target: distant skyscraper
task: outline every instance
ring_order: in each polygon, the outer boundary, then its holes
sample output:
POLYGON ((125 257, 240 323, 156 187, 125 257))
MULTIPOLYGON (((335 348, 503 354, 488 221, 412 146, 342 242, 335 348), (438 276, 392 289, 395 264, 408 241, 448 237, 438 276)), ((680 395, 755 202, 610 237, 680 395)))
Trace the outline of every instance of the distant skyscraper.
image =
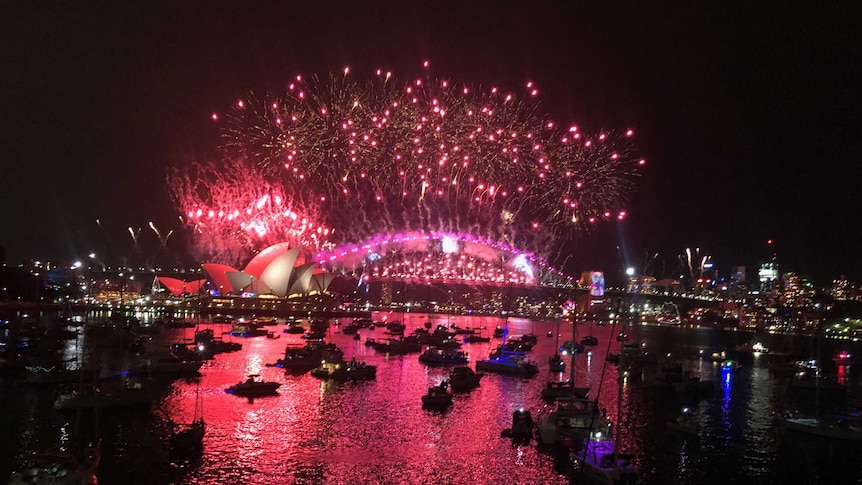
POLYGON ((766 292, 772 289, 777 282, 778 276, 778 268, 776 262, 766 262, 761 265, 758 275, 761 286, 761 291, 766 292))
POLYGON ((746 282, 746 266, 736 266, 732 268, 730 278, 731 282, 737 285, 746 282))
POLYGON ((802 283, 796 273, 790 272, 784 275, 783 282, 783 286, 780 298, 781 303, 785 306, 795 306, 802 302, 803 290, 802 283))

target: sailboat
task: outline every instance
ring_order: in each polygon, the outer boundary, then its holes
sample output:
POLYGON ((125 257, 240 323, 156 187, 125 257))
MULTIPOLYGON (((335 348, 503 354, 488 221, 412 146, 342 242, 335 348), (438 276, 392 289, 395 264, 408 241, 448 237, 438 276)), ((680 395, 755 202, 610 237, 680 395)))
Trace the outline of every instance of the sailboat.
MULTIPOLYGON (((560 445, 568 447, 590 437, 610 434, 610 423, 601 416, 596 402, 587 399, 588 387, 575 387, 575 360, 578 353, 573 353, 569 379, 565 381, 547 383, 541 394, 544 400, 553 402, 540 411, 536 419, 538 440, 541 444, 549 446, 560 445)), ((576 337, 576 325, 573 320, 572 340, 576 337)))
POLYGON ((195 409, 191 423, 177 423, 172 420, 168 421, 171 427, 171 435, 169 440, 171 456, 180 458, 197 456, 203 452, 203 440, 205 432, 205 423, 203 417, 202 402, 199 388, 196 393, 195 409))
MULTIPOLYGON (((585 398, 590 389, 589 387, 574 387, 575 375, 575 361, 577 353, 573 351, 569 378, 567 381, 549 381, 541 393, 541 397, 546 400, 552 401, 561 398, 572 397, 585 398)), ((551 372, 561 372, 565 370, 564 363, 561 371, 553 368, 553 364, 550 359, 559 358, 559 353, 549 359, 549 365, 551 372)), ((572 343, 576 338, 576 324, 573 320, 572 325, 572 343)), ((558 322, 557 343, 559 343, 559 320, 558 322)))
MULTIPOLYGON (((549 358, 549 372, 564 372, 566 367, 565 361, 562 358, 559 353, 559 351, 555 351, 554 355, 549 358)), ((557 320, 557 327, 555 349, 559 349, 559 320, 557 320)))
POLYGON ((639 471, 634 462, 635 456, 630 453, 622 453, 619 448, 619 435, 622 419, 622 402, 623 380, 620 375, 617 402, 617 409, 616 430, 613 436, 598 434, 593 434, 590 438, 585 440, 583 448, 573 454, 574 467, 573 478, 583 478, 595 483, 613 485, 635 484, 640 483, 639 471))

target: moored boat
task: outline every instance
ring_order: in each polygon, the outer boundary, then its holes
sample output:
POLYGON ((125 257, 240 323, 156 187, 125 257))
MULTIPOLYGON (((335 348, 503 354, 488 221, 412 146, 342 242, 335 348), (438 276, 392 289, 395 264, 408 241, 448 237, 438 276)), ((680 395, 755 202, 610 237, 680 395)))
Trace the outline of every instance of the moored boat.
POLYGON ((503 349, 499 357, 476 361, 476 370, 523 377, 532 377, 538 374, 539 370, 535 362, 528 360, 523 352, 511 351, 503 349))
POLYGON ((588 480, 593 483, 611 485, 636 484, 641 483, 638 470, 634 463, 634 455, 629 453, 621 453, 617 450, 615 440, 594 439, 586 441, 582 450, 573 453, 572 458, 575 463, 574 478, 588 480))
POLYGON ((558 353, 556 353, 548 359, 549 365, 549 371, 554 372, 564 372, 566 368, 565 362, 558 353))
POLYGON ((481 379, 484 375, 484 373, 476 373, 471 368, 464 366, 460 366, 453 368, 449 375, 450 386, 453 392, 464 392, 475 388, 479 386, 481 379))
POLYGON ((566 381, 549 381, 541 392, 541 398, 547 401, 554 401, 561 398, 573 397, 580 398, 585 398, 590 391, 590 387, 575 387, 570 379, 566 381))
POLYGON ((419 361, 427 365, 456 365, 465 364, 469 361, 467 352, 451 348, 432 348, 428 347, 419 357, 419 361))
POLYGON ((277 394, 277 390, 281 385, 280 383, 271 381, 262 381, 257 374, 251 374, 246 381, 242 381, 225 389, 227 393, 245 397, 254 397, 272 395, 277 394))
POLYGON ((846 419, 830 419, 823 417, 798 416, 789 413, 781 418, 786 430, 826 438, 848 441, 862 441, 862 426, 852 423, 846 419))
POLYGON ((151 402, 151 398, 139 386, 129 386, 113 391, 106 391, 95 385, 81 387, 71 393, 61 395, 54 401, 54 408, 61 411, 107 409, 140 406, 148 406, 151 402))
POLYGON ((187 424, 183 424, 171 422, 171 435, 169 439, 170 451, 171 456, 178 457, 198 456, 203 450, 203 439, 205 432, 205 424, 202 417, 187 424))
POLYGON ((540 444, 549 446, 557 444, 570 447, 575 445, 582 440, 593 437, 608 438, 612 430, 611 424, 599 410, 594 402, 588 399, 571 397, 559 399, 542 410, 536 418, 537 432, 540 444))
POLYGON ((311 371, 311 375, 318 378, 327 379, 331 379, 339 382, 372 380, 376 378, 376 366, 354 360, 348 361, 339 360, 333 361, 323 361, 321 365, 311 371))
POLYGON ((427 393, 421 397, 423 409, 443 409, 452 405, 453 399, 452 393, 449 389, 449 385, 448 381, 444 380, 437 385, 429 387, 427 393))

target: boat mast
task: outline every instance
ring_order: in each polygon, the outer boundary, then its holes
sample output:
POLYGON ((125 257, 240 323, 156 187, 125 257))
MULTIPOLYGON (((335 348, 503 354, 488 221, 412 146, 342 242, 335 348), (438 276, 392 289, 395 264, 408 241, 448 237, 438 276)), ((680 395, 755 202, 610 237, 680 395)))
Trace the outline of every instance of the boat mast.
MULTIPOLYGON (((623 382, 623 361, 621 357, 620 363, 617 368, 618 372, 618 390, 616 427, 614 437, 613 462, 615 469, 618 465, 618 461, 621 425, 622 419, 622 404, 623 382)), ((625 317, 622 316, 625 301, 625 297, 621 296, 618 312, 618 315, 622 323, 620 332, 625 336, 626 328, 626 321, 630 317, 627 311, 625 317)), ((622 346, 624 346, 625 342, 620 342, 622 355, 622 346)))
POLYGON ((572 343, 571 362, 570 371, 571 393, 571 397, 574 397, 575 389, 574 390, 575 382, 575 364, 577 352, 576 333, 576 320, 573 316, 572 321, 572 343))

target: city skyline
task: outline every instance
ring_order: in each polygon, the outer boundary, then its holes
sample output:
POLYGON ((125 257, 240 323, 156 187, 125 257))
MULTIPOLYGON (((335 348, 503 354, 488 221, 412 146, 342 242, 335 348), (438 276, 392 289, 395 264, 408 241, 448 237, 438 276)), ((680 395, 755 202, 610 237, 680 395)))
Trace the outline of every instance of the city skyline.
POLYGON ((5 172, 0 183, 0 243, 10 264, 31 257, 73 260, 94 252, 117 261, 189 261, 188 241, 164 183, 168 168, 211 160, 220 133, 209 119, 251 92, 280 93, 296 73, 324 75, 345 68, 368 72, 382 66, 405 80, 422 73, 422 62, 428 60, 435 75, 515 91, 531 80, 541 89, 542 106, 558 123, 573 123, 590 131, 634 129, 639 151, 648 161, 627 202, 624 222, 609 221, 571 244, 571 273, 598 268, 610 273, 630 265, 661 277, 672 273, 686 247, 711 255, 721 274, 743 265, 752 280, 758 265, 776 255, 782 272, 793 271, 824 286, 844 273, 851 281, 862 280, 854 187, 860 171, 851 160, 860 147, 860 67, 854 62, 862 45, 849 12, 842 8, 792 6, 781 9, 688 6, 674 9, 645 5, 625 8, 516 3, 505 9, 482 4, 419 6, 376 4, 350 9, 325 6, 162 4, 119 3, 104 9, 86 4, 36 5, 13 3, 4 21, 0 54, 9 68, 2 73, 4 126, 0 133, 5 172))

